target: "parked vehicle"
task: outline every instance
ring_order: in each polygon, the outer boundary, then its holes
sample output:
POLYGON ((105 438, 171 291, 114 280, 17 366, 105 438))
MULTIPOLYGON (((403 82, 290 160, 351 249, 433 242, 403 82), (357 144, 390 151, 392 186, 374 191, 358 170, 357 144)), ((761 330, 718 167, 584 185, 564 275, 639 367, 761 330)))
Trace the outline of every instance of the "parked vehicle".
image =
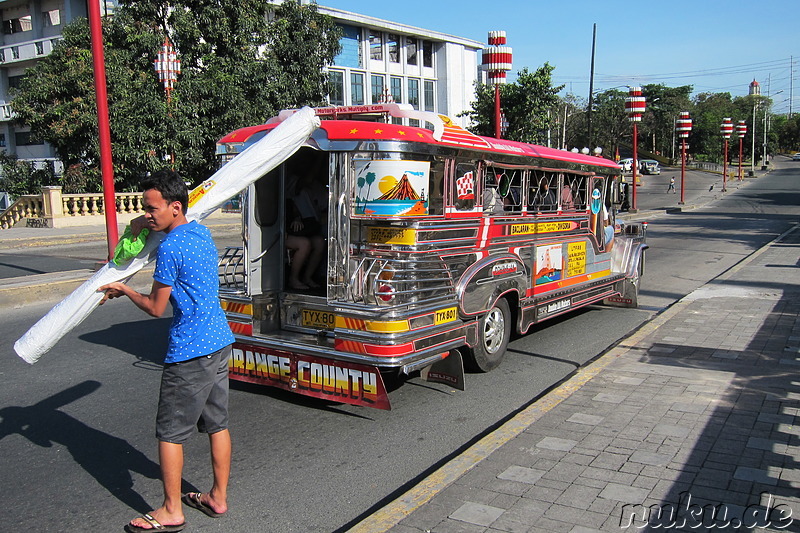
POLYGON ((660 175, 661 171, 660 166, 658 162, 654 160, 642 160, 640 163, 640 167, 642 174, 653 175, 660 175))
MULTIPOLYGON (((536 324, 592 303, 636 308, 644 258, 646 225, 634 222, 622 225, 613 219, 622 202, 618 165, 605 159, 522 143, 473 135, 442 115, 414 110, 399 103, 316 109, 321 122, 302 148, 243 192, 243 243, 227 249, 220 262, 221 300, 236 339, 229 365, 231 379, 267 385, 331 401, 388 409, 390 404, 382 379, 419 372, 424 379, 464 388, 464 367, 487 372, 501 363, 512 332, 523 334, 536 324), (301 176, 322 193, 322 233, 328 244, 315 287, 293 288, 288 277, 287 228, 286 199, 296 193, 294 176, 301 176), (432 129, 373 121, 388 115, 432 124, 432 129)), ((286 111, 266 124, 240 129, 224 137, 217 145, 221 164, 271 132, 292 111, 286 111)))
POLYGON ((800 161, 800 153, 795 153, 792 159, 794 161, 800 161))
POLYGON ((627 158, 625 159, 621 159, 619 162, 620 169, 624 172, 630 172, 632 169, 633 159, 631 158, 627 158))

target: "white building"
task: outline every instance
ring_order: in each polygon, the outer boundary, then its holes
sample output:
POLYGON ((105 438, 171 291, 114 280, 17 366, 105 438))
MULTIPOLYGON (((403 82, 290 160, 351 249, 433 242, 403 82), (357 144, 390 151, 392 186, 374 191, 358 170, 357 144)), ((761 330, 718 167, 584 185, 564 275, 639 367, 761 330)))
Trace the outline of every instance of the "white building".
MULTIPOLYGON (((17 86, 27 68, 32 67, 38 60, 51 52, 55 43, 60 39, 63 26, 77 17, 87 17, 87 0, 0 0, 0 18, 2 22, 2 32, 0 36, 0 149, 10 154, 16 154, 20 159, 56 163, 55 155, 50 145, 32 142, 28 129, 15 127, 11 124, 12 114, 9 104, 9 88, 17 86)), ((94 0, 100 2, 101 15, 111 14, 117 1, 94 0)))
POLYGON ((343 29, 342 50, 329 69, 331 88, 330 105, 349 105, 372 104, 389 101, 412 104, 416 109, 446 114, 465 127, 469 119, 457 115, 469 109, 474 97, 474 82, 478 80, 480 52, 485 46, 480 42, 319 5, 318 11, 333 18, 343 29))

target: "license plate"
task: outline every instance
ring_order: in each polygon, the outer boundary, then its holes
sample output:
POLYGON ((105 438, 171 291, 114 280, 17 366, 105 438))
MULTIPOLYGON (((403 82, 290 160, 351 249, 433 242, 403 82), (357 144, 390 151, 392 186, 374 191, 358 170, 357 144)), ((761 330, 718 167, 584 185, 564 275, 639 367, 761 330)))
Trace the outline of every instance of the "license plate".
POLYGON ((302 309, 302 326, 311 328, 334 329, 335 325, 335 314, 333 313, 318 310, 302 309))

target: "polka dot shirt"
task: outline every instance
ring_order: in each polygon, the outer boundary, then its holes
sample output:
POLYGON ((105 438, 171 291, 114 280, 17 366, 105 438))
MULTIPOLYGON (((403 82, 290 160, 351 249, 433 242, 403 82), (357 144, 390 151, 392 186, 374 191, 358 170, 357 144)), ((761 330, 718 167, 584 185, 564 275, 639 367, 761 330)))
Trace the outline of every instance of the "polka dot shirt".
POLYGON ((170 299, 173 309, 173 318, 165 363, 181 362, 210 354, 234 342, 234 338, 221 307, 218 295, 219 284, 217 266, 217 251, 209 230, 193 221, 176 227, 168 233, 159 246, 155 271, 153 276, 156 281, 172 287, 170 299))

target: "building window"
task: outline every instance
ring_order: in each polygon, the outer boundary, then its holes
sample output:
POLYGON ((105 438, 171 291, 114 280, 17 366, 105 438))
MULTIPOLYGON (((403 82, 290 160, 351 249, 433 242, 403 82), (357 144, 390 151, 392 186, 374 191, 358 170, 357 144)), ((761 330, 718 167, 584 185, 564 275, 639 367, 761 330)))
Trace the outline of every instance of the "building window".
POLYGON ((393 101, 398 103, 402 102, 402 78, 398 77, 390 77, 390 93, 393 101))
POLYGON ((429 41, 423 41, 422 47, 423 49, 423 67, 433 68, 433 42, 429 41))
POLYGON ((346 25, 340 25, 342 32, 342 37, 340 40, 341 50, 334 60, 334 64, 339 66, 353 68, 364 68, 363 62, 362 37, 362 32, 360 28, 346 25))
POLYGON ((24 77, 24 75, 17 75, 15 76, 8 76, 8 88, 19 88, 20 85, 24 77))
POLYGON ((419 80, 415 79, 408 79, 408 103, 412 105, 415 109, 419 109, 419 80))
POLYGON ((344 105, 344 73, 340 71, 329 71, 329 100, 331 105, 344 105))
POLYGON ((426 80, 424 83, 424 107, 425 111, 434 111, 435 107, 434 82, 426 80))
POLYGON ((30 132, 16 132, 15 136, 16 146, 22 146, 41 145, 44 143, 41 141, 36 141, 32 139, 30 132))
POLYGON ((43 42, 41 41, 37 41, 35 42, 36 54, 39 55, 44 55, 44 49, 43 42))
POLYGON ((3 20, 3 32, 6 34, 11 34, 28 31, 32 30, 32 18, 30 14, 22 17, 7 20, 3 20))
POLYGON ((416 39, 409 37, 406 40, 406 63, 409 65, 417 65, 418 44, 416 39))
POLYGON ((3 134, 0 134, 0 147, 6 147, 6 137, 5 133, 1 133, 3 134))
POLYGON ((43 12, 43 26, 46 27, 53 26, 57 26, 61 24, 60 15, 60 10, 56 9, 43 12))
POLYGON ((351 73, 351 101, 352 105, 364 105, 364 75, 360 73, 351 73))
POLYGON ((373 104, 382 103, 384 100, 384 77, 380 75, 371 75, 371 101, 373 104))
POLYGON ((369 36, 370 55, 370 59, 372 60, 383 61, 383 48, 382 33, 375 31, 370 31, 369 36))
POLYGON ((387 45, 387 51, 390 62, 395 63, 400 63, 399 50, 400 43, 399 36, 395 34, 388 34, 387 45))

